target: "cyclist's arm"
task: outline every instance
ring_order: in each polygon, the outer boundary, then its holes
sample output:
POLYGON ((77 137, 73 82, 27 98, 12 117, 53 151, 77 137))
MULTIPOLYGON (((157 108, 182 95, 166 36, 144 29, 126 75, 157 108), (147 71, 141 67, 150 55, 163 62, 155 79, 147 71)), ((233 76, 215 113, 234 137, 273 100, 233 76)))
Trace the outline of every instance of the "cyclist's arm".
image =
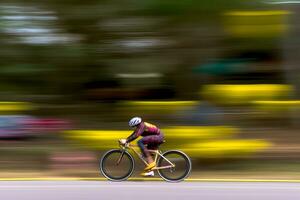
POLYGON ((133 132, 128 138, 127 136, 126 143, 129 143, 137 138, 138 136, 137 137, 135 132, 133 132))
POLYGON ((137 138, 143 133, 144 129, 144 125, 142 124, 138 127, 137 128, 126 140, 127 144, 128 143, 136 139, 137 138))

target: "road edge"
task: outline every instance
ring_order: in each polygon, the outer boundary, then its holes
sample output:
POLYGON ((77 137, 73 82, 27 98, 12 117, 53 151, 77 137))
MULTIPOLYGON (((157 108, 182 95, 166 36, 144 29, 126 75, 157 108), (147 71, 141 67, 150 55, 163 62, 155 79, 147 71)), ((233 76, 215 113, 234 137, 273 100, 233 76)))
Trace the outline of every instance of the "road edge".
MULTIPOLYGON (((190 178, 185 180, 185 182, 279 182, 296 183, 300 183, 300 180, 286 179, 208 179, 194 178, 190 178)), ((0 178, 0 181, 107 181, 107 179, 105 178, 89 178, 69 177, 49 177, 33 178, 29 178, 25 177, 27 178, 0 178)), ((128 182, 129 181, 164 181, 160 178, 140 178, 136 177, 138 178, 129 178, 128 182)))

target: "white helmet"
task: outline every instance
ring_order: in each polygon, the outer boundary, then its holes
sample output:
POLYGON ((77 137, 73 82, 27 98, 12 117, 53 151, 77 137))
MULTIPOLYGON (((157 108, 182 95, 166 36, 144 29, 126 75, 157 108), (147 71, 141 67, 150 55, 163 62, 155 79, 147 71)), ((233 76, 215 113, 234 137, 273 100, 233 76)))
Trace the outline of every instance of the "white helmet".
POLYGON ((136 117, 132 118, 129 122, 129 126, 132 127, 136 126, 142 122, 142 119, 139 117, 136 117))

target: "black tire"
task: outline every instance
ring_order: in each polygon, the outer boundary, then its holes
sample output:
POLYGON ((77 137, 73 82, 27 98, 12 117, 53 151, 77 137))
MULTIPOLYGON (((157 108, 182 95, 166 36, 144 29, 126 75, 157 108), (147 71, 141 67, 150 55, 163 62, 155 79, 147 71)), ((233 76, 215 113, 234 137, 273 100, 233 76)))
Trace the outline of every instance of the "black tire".
MULTIPOLYGON (((192 164, 190 158, 184 153, 180 151, 176 150, 171 150, 161 154, 175 165, 175 167, 173 168, 162 169, 158 169, 158 173, 160 177, 169 182, 178 182, 182 181, 189 176, 190 173, 192 168, 192 164)), ((162 157, 160 157, 158 161, 158 167, 162 167, 164 166, 171 165, 162 157)))
POLYGON ((112 181, 122 181, 126 180, 132 175, 134 168, 134 160, 132 156, 126 151, 125 151, 118 149, 114 149, 105 153, 102 157, 100 161, 100 170, 103 176, 112 181), (123 156, 119 165, 117 165, 117 161, 120 157, 123 152, 123 156))

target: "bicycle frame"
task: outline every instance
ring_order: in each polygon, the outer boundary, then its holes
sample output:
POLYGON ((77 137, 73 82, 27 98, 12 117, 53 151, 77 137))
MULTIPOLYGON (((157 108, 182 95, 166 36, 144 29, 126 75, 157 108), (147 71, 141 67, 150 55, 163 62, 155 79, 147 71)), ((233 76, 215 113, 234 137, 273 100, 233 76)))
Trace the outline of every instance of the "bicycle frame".
MULTIPOLYGON (((153 170, 164 169, 170 168, 174 168, 175 166, 174 164, 165 157, 163 156, 159 150, 148 150, 151 154, 155 154, 154 162, 157 163, 159 155, 161 157, 169 163, 170 165, 163 166, 159 167, 155 167, 151 169, 153 170)), ((126 146, 122 145, 119 146, 124 150, 122 151, 126 151, 126 147, 127 148, 133 151, 143 162, 147 167, 148 165, 147 161, 143 158, 141 154, 137 152, 137 150, 133 147, 137 147, 137 145, 127 144, 126 146)), ((123 153, 118 160, 118 164, 120 162, 123 156, 123 153)))

